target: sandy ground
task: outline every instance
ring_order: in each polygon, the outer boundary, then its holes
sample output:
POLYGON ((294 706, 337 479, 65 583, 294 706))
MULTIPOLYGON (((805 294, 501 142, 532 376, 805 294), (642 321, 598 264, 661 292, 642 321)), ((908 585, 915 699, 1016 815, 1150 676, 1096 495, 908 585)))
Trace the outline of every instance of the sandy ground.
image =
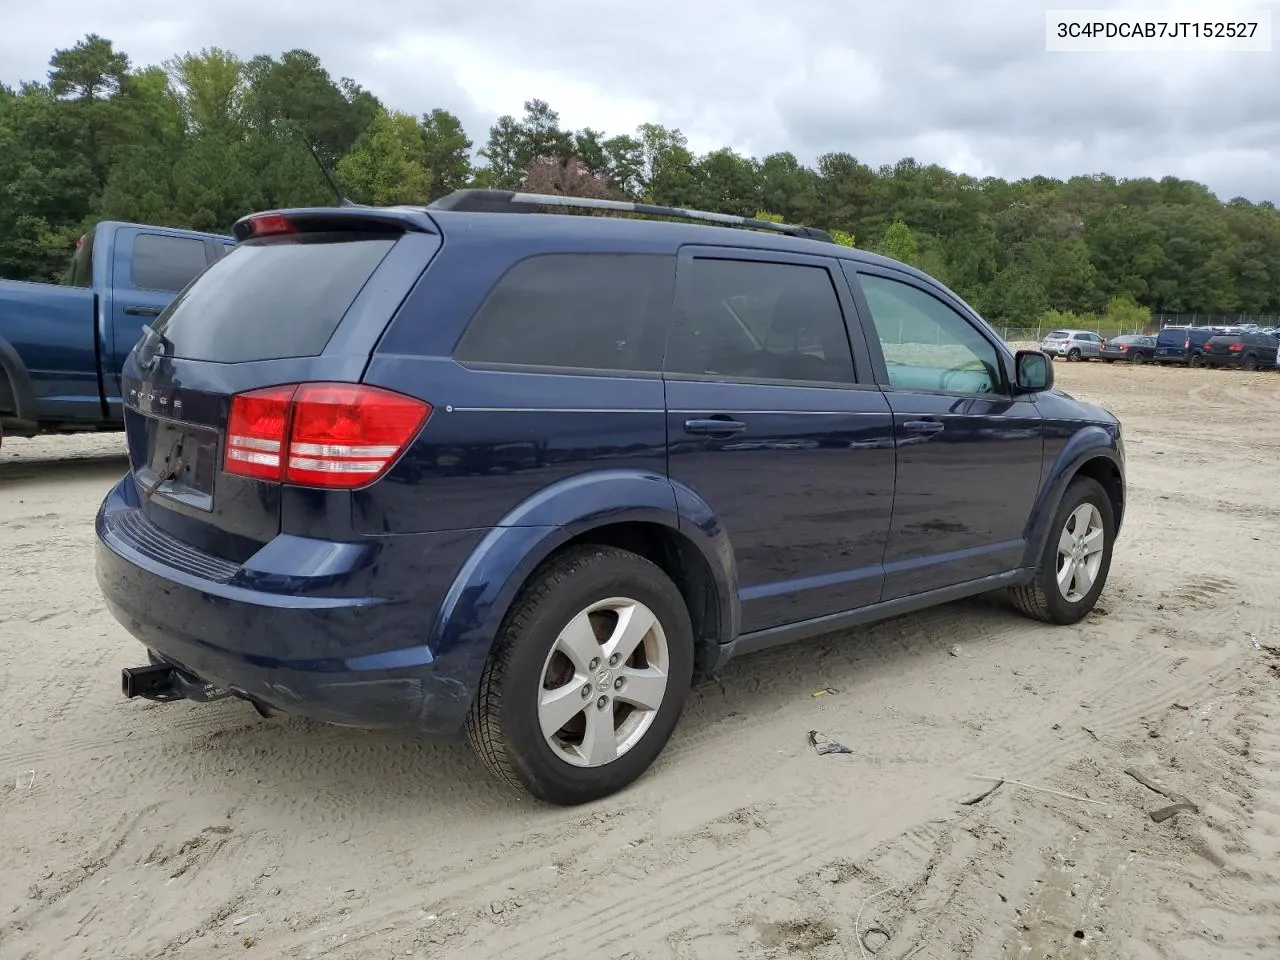
POLYGON ((92 575, 92 517, 103 492, 125 470, 117 436, 6 441, 0 467, 0 958, 281 956, 291 958, 479 957, 709 960, 713 958, 1124 958, 1280 957, 1280 579, 1272 551, 1280 525, 1280 375, 1058 364, 1060 386, 1116 410, 1126 422, 1132 503, 1100 609, 1077 628, 1035 626, 993 601, 968 602, 742 659, 697 694, 663 761, 629 792, 587 808, 551 809, 508 793, 488 779, 463 745, 260 718, 242 703, 152 705, 120 698, 118 668, 141 662, 141 649, 103 610, 92 575), (1170 802, 1124 773, 1134 767, 1199 805, 1159 824, 1147 815, 1170 802), (852 746, 854 754, 818 756, 806 741, 811 728, 852 746), (971 775, 1013 778, 1058 794, 1006 784, 979 804, 963 805, 991 785, 971 775))

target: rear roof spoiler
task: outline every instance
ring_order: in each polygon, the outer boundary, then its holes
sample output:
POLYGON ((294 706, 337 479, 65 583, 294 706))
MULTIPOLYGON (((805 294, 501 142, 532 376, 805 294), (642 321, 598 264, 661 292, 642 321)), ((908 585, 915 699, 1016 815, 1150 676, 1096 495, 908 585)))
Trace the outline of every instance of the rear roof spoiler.
POLYGON ((832 235, 820 229, 719 213, 633 202, 491 189, 461 189, 447 195, 428 205, 426 209, 473 213, 536 213, 546 207, 608 211, 646 216, 671 218, 778 233, 796 237, 834 243, 832 235))
POLYGON ((423 213, 423 207, 368 207, 355 204, 341 207, 297 208, 256 212, 241 218, 232 226, 232 234, 238 242, 269 233, 333 231, 388 230, 400 232, 436 233, 437 229, 423 213), (267 230, 258 229, 265 221, 270 223, 267 230))

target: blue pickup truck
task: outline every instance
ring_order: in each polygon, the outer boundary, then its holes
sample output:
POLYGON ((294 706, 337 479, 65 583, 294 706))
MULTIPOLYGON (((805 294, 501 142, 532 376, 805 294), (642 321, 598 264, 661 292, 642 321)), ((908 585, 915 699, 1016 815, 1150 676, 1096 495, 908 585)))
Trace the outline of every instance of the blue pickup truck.
POLYGON ((120 374, 125 359, 142 334, 142 326, 155 319, 185 285, 234 246, 233 237, 118 222, 102 222, 78 241, 64 284, 47 284, 0 280, 0 437, 123 429, 120 374))

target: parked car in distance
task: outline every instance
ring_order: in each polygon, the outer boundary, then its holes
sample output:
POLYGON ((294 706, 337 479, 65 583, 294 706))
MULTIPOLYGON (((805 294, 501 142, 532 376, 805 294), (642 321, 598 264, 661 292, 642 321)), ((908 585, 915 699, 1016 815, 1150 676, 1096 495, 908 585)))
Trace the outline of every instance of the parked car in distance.
POLYGON ((1273 369, 1277 364, 1278 343, 1275 337, 1260 333, 1225 334, 1212 337, 1206 343, 1203 350, 1203 358, 1206 366, 1238 368, 1246 370, 1273 369))
POLYGON ((1053 364, 1040 350, 1014 351, 954 293, 914 267, 834 243, 822 230, 645 205, 468 189, 426 207, 294 209, 250 215, 233 228, 240 243, 177 298, 127 360, 124 374, 129 471, 106 496, 96 519, 96 573, 109 610, 147 649, 147 664, 122 671, 123 693, 160 700, 241 697, 265 714, 280 711, 340 724, 466 733, 486 764, 500 779, 560 805, 604 797, 637 779, 664 749, 696 680, 713 676, 730 657, 990 591, 1006 591, 1021 612, 1051 624, 1073 624, 1095 607, 1126 507, 1122 427, 1112 414, 1053 389, 1053 364), (543 213, 548 206, 679 218, 694 222, 543 213))
POLYGON ((1047 334, 1041 345, 1042 351, 1055 358, 1060 356, 1069 361, 1075 361, 1099 358, 1106 341, 1098 334, 1081 330, 1057 330, 1047 334))
POLYGON ((1193 367, 1200 367, 1203 362, 1204 345, 1210 339, 1221 332, 1216 328, 1202 327, 1166 327, 1158 333, 1154 361, 1159 364, 1183 364, 1193 367))
POLYGON ((1143 335, 1121 335, 1106 341, 1100 352, 1100 358, 1109 363, 1119 360, 1139 364, 1149 362, 1154 358, 1156 346, 1156 337, 1143 335))
POLYGON ((0 426, 8 436, 123 429, 120 371, 127 356, 142 335, 142 331, 189 281, 222 256, 235 243, 232 237, 118 222, 100 222, 78 241, 64 284, 32 283, 0 280, 0 426))

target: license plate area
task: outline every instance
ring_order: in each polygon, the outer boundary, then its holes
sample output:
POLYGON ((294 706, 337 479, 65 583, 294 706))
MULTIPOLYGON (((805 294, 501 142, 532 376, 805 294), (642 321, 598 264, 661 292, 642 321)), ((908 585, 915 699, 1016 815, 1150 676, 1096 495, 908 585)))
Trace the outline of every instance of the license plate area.
POLYGON ((135 475, 144 495, 148 490, 153 498, 162 496, 210 513, 214 505, 214 483, 217 466, 218 432, 209 429, 154 418, 149 424, 148 461, 135 475))

